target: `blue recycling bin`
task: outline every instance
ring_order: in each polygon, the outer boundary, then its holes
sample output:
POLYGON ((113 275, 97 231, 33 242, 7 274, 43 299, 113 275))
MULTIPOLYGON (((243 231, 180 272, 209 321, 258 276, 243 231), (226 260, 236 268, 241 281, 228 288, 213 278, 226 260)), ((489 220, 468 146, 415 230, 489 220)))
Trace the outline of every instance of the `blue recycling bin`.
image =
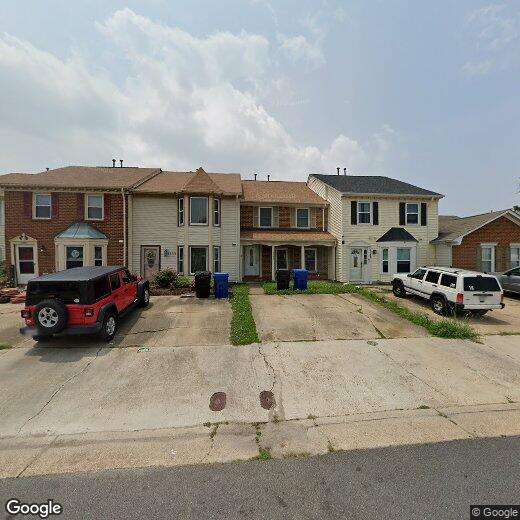
POLYGON ((214 281, 215 298, 229 298, 229 273, 220 272, 222 273, 213 273, 214 281))
POLYGON ((294 285, 294 289, 299 290, 306 290, 308 286, 308 277, 309 271, 305 269, 293 269, 294 285))

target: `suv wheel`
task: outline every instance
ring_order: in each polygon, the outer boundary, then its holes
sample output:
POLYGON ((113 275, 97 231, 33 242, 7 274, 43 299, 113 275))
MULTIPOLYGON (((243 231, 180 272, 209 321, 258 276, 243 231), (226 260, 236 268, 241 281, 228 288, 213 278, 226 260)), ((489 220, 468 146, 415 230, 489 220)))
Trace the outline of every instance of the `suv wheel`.
POLYGON ((445 300, 442 297, 438 296, 433 296, 430 301, 431 307, 434 312, 439 315, 444 316, 445 316, 447 312, 447 308, 445 300))
POLYGON ((61 332, 65 328, 67 321, 67 309, 61 300, 53 299, 48 300, 44 300, 37 304, 35 308, 35 318, 36 326, 41 335, 47 335, 61 332))
POLYGON ((142 295, 139 301, 139 306, 142 307, 146 307, 149 305, 150 299, 150 292, 149 287, 145 287, 142 295))
POLYGON ((117 319, 116 315, 112 312, 107 312, 104 318, 101 331, 101 336, 104 341, 108 342, 112 341, 116 333, 117 327, 117 319))
POLYGON ((393 294, 398 297, 403 298, 406 296, 406 292, 402 283, 403 282, 394 282, 393 285, 393 294))

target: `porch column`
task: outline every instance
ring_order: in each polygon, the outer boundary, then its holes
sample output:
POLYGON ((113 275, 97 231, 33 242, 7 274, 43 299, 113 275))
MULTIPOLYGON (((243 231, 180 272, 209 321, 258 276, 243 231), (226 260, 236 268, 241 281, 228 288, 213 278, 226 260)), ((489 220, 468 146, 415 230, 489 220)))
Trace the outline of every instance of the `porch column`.
POLYGON ((275 247, 273 244, 271 247, 272 253, 271 266, 272 276, 272 280, 275 280, 275 247))
POLYGON ((301 245, 301 255, 300 268, 303 269, 305 268, 305 246, 303 245, 301 245))
POLYGON ((337 249, 335 244, 332 248, 332 266, 333 280, 336 281, 337 281, 336 267, 336 253, 337 249))

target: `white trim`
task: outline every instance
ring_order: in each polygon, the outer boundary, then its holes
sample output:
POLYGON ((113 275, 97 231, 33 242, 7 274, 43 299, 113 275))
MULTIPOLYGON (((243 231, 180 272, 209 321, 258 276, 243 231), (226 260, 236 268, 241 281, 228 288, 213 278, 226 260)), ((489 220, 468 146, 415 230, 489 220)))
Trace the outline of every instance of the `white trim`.
POLYGON ((258 227, 261 228, 266 229, 273 228, 274 218, 274 207, 270 206, 269 207, 265 206, 259 206, 258 209, 258 227), (271 211, 271 225, 269 226, 262 226, 261 221, 261 210, 263 209, 270 209, 271 211))
POLYGON ((107 258, 108 239, 84 239, 62 238, 54 238, 55 248, 55 265, 56 271, 61 271, 66 269, 66 247, 83 247, 83 266, 95 266, 95 247, 102 247, 102 261, 104 266, 108 265, 107 258))
MULTIPOLYGON (((207 196, 190 196, 189 199, 189 225, 192 226, 208 226, 209 224, 209 197, 207 196), (193 223, 192 220, 192 214, 191 210, 192 206, 192 199, 204 199, 206 202, 206 222, 204 223, 193 223)), ((191 270, 191 265, 190 268, 191 270)))
POLYGON ((296 207, 295 210, 295 228, 300 229, 310 229, 310 217, 311 219, 310 212, 310 208, 308 207, 296 207), (306 210, 307 212, 307 225, 305 226, 298 226, 298 211, 301 210, 306 210))
MULTIPOLYGON (((84 193, 84 217, 86 221, 102 221, 105 219, 104 194, 102 193, 84 193), (101 197, 102 205, 101 203, 102 214, 102 218, 93 218, 88 216, 89 202, 89 197, 101 197)), ((91 206, 94 207, 96 206, 91 206)))
MULTIPOLYGON (((51 220, 52 218, 52 193, 48 192, 33 192, 32 217, 33 219, 38 220, 51 220), (37 196, 48 196, 49 198, 49 217, 37 217, 36 214, 36 200, 37 196)), ((42 207, 48 207, 46 206, 39 206, 42 207)))

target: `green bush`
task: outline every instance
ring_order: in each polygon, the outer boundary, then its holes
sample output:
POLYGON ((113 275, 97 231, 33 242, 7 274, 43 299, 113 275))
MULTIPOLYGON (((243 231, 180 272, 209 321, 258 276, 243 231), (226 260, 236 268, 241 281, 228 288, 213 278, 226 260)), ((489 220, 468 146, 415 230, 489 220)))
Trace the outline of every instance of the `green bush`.
POLYGON ((186 276, 177 276, 177 277, 174 283, 176 288, 187 288, 191 287, 192 283, 190 279, 186 276))
POLYGON ((172 268, 168 268, 158 272, 154 277, 153 284, 158 287, 167 289, 175 286, 178 278, 177 274, 172 268))
POLYGON ((0 264, 0 287, 7 285, 8 285, 8 279, 5 261, 1 261, 0 264))

